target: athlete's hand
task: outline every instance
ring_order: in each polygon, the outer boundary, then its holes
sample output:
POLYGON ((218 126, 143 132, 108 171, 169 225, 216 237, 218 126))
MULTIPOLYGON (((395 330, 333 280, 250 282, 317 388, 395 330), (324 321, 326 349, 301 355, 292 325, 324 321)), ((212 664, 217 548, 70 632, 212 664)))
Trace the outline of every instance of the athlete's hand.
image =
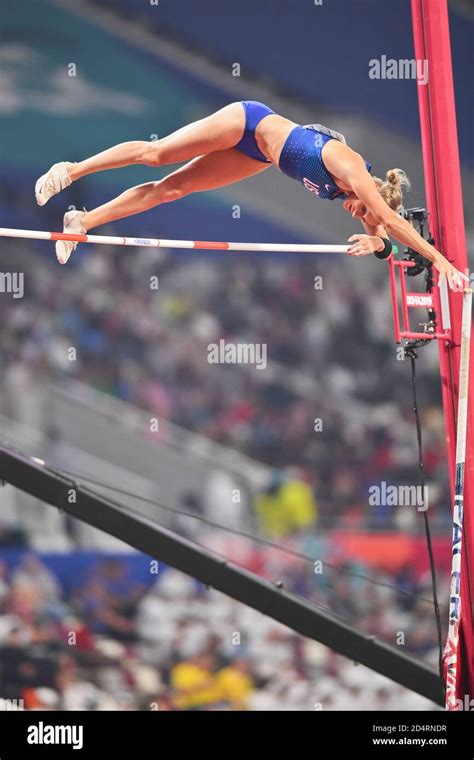
POLYGON ((355 256, 362 256, 371 254, 377 251, 382 251, 384 248, 384 244, 380 237, 367 235, 368 234, 353 234, 347 241, 352 244, 347 251, 348 255, 355 256))
MULTIPOLYGON (((468 276, 458 270, 440 253, 436 251, 437 255, 433 263, 439 274, 438 285, 441 285, 446 279, 450 288, 454 291, 462 291, 470 281, 468 276)), ((355 256, 362 256, 383 250, 383 242, 380 237, 363 234, 355 234, 349 238, 348 242, 352 244, 347 251, 348 255, 355 256)))
POLYGON ((439 274, 438 283, 439 287, 446 279, 451 290, 459 292, 469 285, 469 277, 458 270, 440 253, 434 262, 434 265, 439 274))

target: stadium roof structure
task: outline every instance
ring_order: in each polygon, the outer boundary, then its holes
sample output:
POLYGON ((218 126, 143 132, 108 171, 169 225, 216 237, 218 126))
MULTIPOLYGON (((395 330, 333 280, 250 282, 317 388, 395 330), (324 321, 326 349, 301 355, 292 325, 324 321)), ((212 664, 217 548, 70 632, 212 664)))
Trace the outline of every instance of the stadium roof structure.
POLYGON ((300 634, 323 644, 336 652, 368 667, 407 688, 442 706, 445 700, 442 681, 438 671, 372 636, 358 631, 299 597, 286 591, 281 584, 264 579, 145 517, 134 513, 124 505, 102 495, 49 467, 40 460, 8 447, 0 447, 0 480, 96 528, 116 537, 136 549, 261 612, 300 634))

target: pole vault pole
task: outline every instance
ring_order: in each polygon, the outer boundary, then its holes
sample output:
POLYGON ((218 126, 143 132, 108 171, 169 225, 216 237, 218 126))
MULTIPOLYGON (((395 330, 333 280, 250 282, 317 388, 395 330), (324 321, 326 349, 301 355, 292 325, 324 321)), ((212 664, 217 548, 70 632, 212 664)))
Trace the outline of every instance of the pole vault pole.
MULTIPOLYGON (((437 248, 462 272, 468 269, 465 233, 452 66, 447 0, 412 0, 412 11, 415 53, 416 59, 428 61, 428 79, 426 84, 418 83, 418 93, 427 203, 430 214, 430 228, 437 248)), ((462 700, 467 693, 474 697, 474 672, 473 579, 474 545, 474 473, 472 413, 472 392, 474 372, 474 355, 471 351, 468 377, 470 390, 467 402, 466 456, 464 470, 464 535, 461 566, 460 592, 462 603, 459 643, 457 681, 454 687, 458 698, 462 700)), ((455 293, 444 288, 441 292, 441 299, 435 292, 437 312, 442 316, 443 328, 451 331, 451 341, 438 341, 449 472, 452 498, 454 504, 456 457, 456 418, 459 390, 458 385, 462 328, 462 292, 455 293)))
POLYGON ((462 319, 462 331, 457 424, 455 491, 453 510, 453 524, 452 561, 448 634, 446 646, 446 707, 450 710, 456 710, 458 705, 456 690, 458 679, 459 629, 463 605, 460 592, 461 571, 464 524, 463 514, 464 490, 464 472, 466 452, 466 441, 469 383, 469 365, 472 311, 472 289, 468 288, 465 292, 464 297, 462 319))

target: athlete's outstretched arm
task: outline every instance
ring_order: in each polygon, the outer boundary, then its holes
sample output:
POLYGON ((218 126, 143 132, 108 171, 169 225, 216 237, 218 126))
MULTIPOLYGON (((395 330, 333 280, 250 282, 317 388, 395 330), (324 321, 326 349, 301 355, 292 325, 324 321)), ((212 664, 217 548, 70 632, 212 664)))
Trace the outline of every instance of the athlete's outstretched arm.
POLYGON ((441 276, 441 281, 446 277, 450 286, 454 288, 462 286, 463 280, 468 281, 468 277, 459 271, 435 248, 425 240, 421 236, 409 222, 400 216, 387 205, 380 195, 373 179, 367 171, 364 161, 360 155, 356 154, 346 167, 346 174, 344 178, 351 186, 353 191, 366 206, 377 223, 383 227, 389 235, 416 251, 432 262, 441 276))

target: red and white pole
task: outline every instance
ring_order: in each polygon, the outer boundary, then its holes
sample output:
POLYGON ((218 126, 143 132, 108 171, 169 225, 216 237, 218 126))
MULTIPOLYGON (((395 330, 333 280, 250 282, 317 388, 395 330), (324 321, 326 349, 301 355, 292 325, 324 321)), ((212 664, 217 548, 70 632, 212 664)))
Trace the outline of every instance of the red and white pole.
POLYGON ((66 233, 4 228, 0 228, 0 237, 5 237, 56 241, 57 240, 66 240, 81 243, 108 245, 179 249, 223 250, 247 252, 278 252, 301 253, 346 253, 349 245, 309 244, 269 243, 253 243, 206 241, 174 240, 139 237, 125 237, 66 233))

